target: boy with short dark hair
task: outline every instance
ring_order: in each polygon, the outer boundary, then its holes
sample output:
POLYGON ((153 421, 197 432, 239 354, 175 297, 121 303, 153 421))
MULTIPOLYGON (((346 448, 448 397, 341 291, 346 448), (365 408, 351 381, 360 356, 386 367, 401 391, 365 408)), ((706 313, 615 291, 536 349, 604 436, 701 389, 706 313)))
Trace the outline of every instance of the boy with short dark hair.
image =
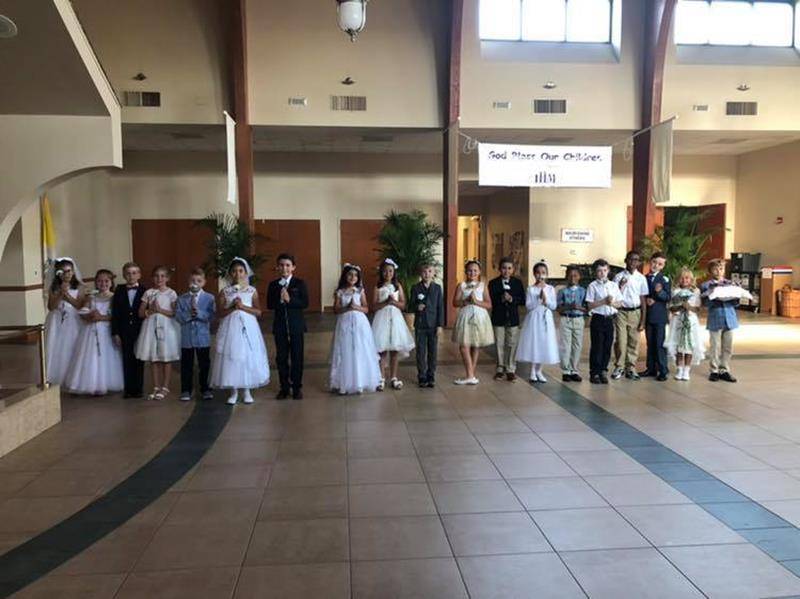
POLYGON ((581 276, 580 269, 576 266, 569 266, 566 272, 567 286, 559 290, 557 297, 557 309, 560 315, 559 323, 561 354, 562 382, 581 382, 582 378, 579 372, 579 364, 583 346, 586 290, 580 285, 581 276))
POLYGON ((189 279, 189 291, 178 298, 176 309, 176 320, 181 326, 181 401, 188 401, 192 399, 195 355, 198 363, 200 392, 204 401, 214 398, 209 386, 210 354, 210 324, 216 310, 214 294, 205 291, 206 277, 203 268, 196 268, 191 271, 189 279))
POLYGON ((291 389, 292 399, 299 400, 303 398, 302 385, 304 362, 304 335, 306 327, 303 311, 309 307, 308 289, 305 282, 294 276, 296 261, 292 254, 282 253, 276 257, 276 268, 280 277, 269 283, 267 294, 267 309, 274 311, 273 331, 276 347, 276 360, 279 371, 280 387, 276 400, 287 400, 291 389))
POLYGON ((614 319, 619 305, 622 298, 618 286, 612 282, 608 280, 609 264, 605 259, 598 259, 592 264, 596 279, 588 286, 586 293, 586 303, 591 315, 590 328, 590 383, 595 384, 608 384, 608 379, 606 375, 610 359, 614 336, 614 319))
POLYGON ((659 381, 666 381, 668 373, 667 353, 664 347, 666 328, 669 318, 668 304, 671 299, 671 283, 668 277, 662 272, 666 264, 666 256, 660 252, 655 252, 650 259, 650 271, 646 278, 648 285, 647 310, 645 327, 647 346, 647 367, 639 376, 654 377, 659 381))
POLYGON ((525 290, 521 280, 514 276, 515 266, 510 257, 502 257, 499 263, 500 276, 490 281, 488 286, 492 304, 491 319, 494 330, 497 358, 495 380, 500 380, 505 378, 512 383, 516 378, 516 355, 520 329, 519 306, 525 305, 525 290))
POLYGON ((420 281, 413 286, 407 299, 407 311, 414 313, 414 327, 418 376, 419 387, 433 388, 435 384, 435 377, 437 357, 438 329, 444 326, 444 311, 443 292, 441 286, 434 282, 434 265, 426 264, 420 267, 420 281))
POLYGON ((122 352, 124 381, 124 398, 141 398, 143 394, 144 363, 135 356, 135 346, 144 320, 138 315, 142 297, 146 289, 140 282, 141 276, 141 267, 136 263, 131 261, 124 264, 122 270, 126 285, 117 285, 112 301, 112 313, 111 326, 114 343, 121 348, 122 352))

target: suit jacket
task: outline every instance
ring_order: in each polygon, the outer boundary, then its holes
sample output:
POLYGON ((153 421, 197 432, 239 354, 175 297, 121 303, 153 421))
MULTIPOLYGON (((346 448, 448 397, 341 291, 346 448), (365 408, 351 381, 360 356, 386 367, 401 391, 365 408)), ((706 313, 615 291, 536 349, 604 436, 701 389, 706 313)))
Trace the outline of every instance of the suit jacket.
POLYGON ((512 302, 508 303, 503 300, 503 296, 506 290, 503 288, 502 277, 497 277, 489 282, 489 292, 492 303, 491 318, 492 325, 496 327, 515 327, 520 325, 519 310, 519 306, 524 305, 526 300, 526 292, 520 279, 512 276, 509 280, 509 288, 508 292, 512 298, 512 302))
POLYGON ((144 286, 140 284, 137 289, 134 298, 133 304, 129 303, 128 293, 128 289, 126 285, 120 285, 116 287, 113 297, 111 309, 112 311, 111 325, 112 335, 118 335, 121 337, 133 338, 138 337, 143 321, 139 316, 139 309, 143 295, 146 290, 144 286))
POLYGON ((289 334, 300 334, 306 332, 306 326, 303 311, 308 308, 309 300, 307 287, 304 281, 292 275, 287 288, 290 298, 289 304, 281 302, 281 291, 280 278, 270 282, 267 291, 267 309, 274 311, 273 334, 286 334, 288 323, 289 334))
POLYGON ((646 322, 650 324, 667 324, 669 320, 669 315, 668 304, 671 299, 671 284, 669 278, 660 272, 655 275, 651 274, 646 275, 649 293, 647 296, 655 301, 653 305, 647 307, 646 322), (660 282, 662 286, 661 292, 656 292, 655 287, 660 282))
POLYGON ((175 316, 177 321, 181 326, 181 338, 182 348, 199 348, 210 347, 211 342, 210 325, 215 313, 215 296, 211 293, 201 290, 197 296, 196 317, 192 316, 193 293, 188 292, 178 297, 175 316))
POLYGON ((414 329, 434 329, 444 326, 444 311, 443 292, 441 286, 433 282, 426 288, 421 281, 413 286, 407 299, 407 311, 414 314, 414 329), (418 306, 425 304, 425 309, 421 311, 418 310, 418 306))

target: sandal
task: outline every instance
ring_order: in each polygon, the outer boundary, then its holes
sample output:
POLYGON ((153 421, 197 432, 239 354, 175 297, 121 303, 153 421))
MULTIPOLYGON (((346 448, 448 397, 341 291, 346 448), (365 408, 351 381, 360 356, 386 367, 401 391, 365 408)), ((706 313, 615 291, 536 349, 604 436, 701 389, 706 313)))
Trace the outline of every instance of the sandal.
POLYGON ((385 387, 385 379, 381 378, 376 390, 380 392, 380 391, 384 391, 385 387))
POLYGON ((159 401, 164 400, 169 393, 169 389, 163 387, 158 390, 158 391, 154 393, 154 397, 153 398, 154 400, 159 401))
POLYGON ((151 393, 146 396, 146 399, 151 401, 157 399, 157 396, 160 392, 160 388, 156 387, 155 387, 151 393))
POLYGON ((403 385, 402 381, 396 378, 392 378, 390 382, 393 389, 398 390, 402 389, 403 385))

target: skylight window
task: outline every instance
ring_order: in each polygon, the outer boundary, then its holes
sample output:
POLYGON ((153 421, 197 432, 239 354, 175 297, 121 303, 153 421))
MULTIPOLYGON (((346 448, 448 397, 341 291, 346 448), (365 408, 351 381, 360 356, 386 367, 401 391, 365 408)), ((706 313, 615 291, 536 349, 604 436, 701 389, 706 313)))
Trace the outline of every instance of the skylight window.
POLYGON ((675 40, 677 44, 692 45, 742 46, 791 47, 794 43, 794 30, 795 8, 793 2, 776 0, 680 0, 677 9, 675 25, 675 40))
POLYGON ((484 40, 501 40, 542 42, 611 43, 611 0, 480 0, 480 37, 484 40))

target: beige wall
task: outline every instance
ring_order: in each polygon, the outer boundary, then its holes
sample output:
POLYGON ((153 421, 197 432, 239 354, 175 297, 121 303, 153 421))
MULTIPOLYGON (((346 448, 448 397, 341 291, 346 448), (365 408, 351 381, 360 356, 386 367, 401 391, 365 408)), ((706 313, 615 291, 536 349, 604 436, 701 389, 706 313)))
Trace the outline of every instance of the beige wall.
POLYGON ((751 252, 762 252, 762 265, 790 264, 794 269, 794 286, 800 285, 800 171, 797 167, 800 162, 800 143, 793 143, 742 155, 739 160, 736 213, 737 225, 735 235, 736 251, 751 252), (777 224, 778 216, 783 218, 783 224, 777 224))
POLYGON ((131 1, 107 0, 72 0, 80 19, 117 94, 122 98, 123 91, 160 91, 162 105, 156 108, 122 107, 123 122, 174 123, 223 123, 222 111, 227 107, 226 46, 224 38, 226 23, 220 3, 215 0, 142 0, 131 1), (148 79, 140 82, 132 78, 141 71, 148 79))
POLYGON ((0 326, 22 326, 44 322, 44 310, 43 293, 40 288, 36 288, 42 281, 42 262, 40 214, 38 203, 34 203, 23 214, 11 231, 0 265, 0 287, 35 287, 24 291, 11 291, 0 289, 0 326))
POLYGON ((642 2, 627 0, 623 2, 622 44, 619 60, 591 64, 585 61, 563 62, 542 62, 525 56, 526 43, 515 44, 516 58, 489 58, 486 54, 486 44, 480 41, 478 25, 478 0, 466 0, 463 25, 464 39, 462 63, 462 126, 480 128, 557 128, 637 129, 639 125, 639 83, 640 73, 642 2), (532 115, 531 101, 535 98, 567 98, 568 115, 532 115), (511 100, 512 110, 498 111, 491 107, 494 100, 511 100), (559 86, 553 90, 545 90, 542 86, 551 79, 559 86))
POLYGON ((369 3, 366 29, 354 44, 337 26, 336 3, 331 0, 293 0, 289 2, 268 2, 261 0, 251 0, 247 2, 249 79, 252 123, 262 125, 306 125, 412 127, 438 127, 443 119, 440 99, 445 45, 443 3, 426 0, 395 0, 369 3), (367 112, 334 112, 330 110, 330 95, 367 95, 367 112), (306 108, 289 107, 289 96, 305 96, 310 101, 306 108), (345 86, 339 82, 349 76, 355 81, 355 85, 345 86))
MULTIPOLYGON (((213 153, 128 152, 125 171, 91 173, 54 188, 50 196, 62 251, 71 253, 87 274, 104 265, 119 272, 120 265, 132 255, 130 220, 142 218, 201 218, 214 211, 236 210, 224 201, 226 186, 225 155, 213 153)), ((255 198, 255 218, 320 219, 321 228, 322 278, 323 298, 327 298, 338 278, 340 259, 339 223, 341 219, 378 219, 392 208, 402 210, 419 207, 427 211, 435 222, 440 222, 441 175, 438 161, 426 156, 264 153, 256 156, 255 198)), ((204 248, 197 248, 198 256, 203 256, 204 248)))

